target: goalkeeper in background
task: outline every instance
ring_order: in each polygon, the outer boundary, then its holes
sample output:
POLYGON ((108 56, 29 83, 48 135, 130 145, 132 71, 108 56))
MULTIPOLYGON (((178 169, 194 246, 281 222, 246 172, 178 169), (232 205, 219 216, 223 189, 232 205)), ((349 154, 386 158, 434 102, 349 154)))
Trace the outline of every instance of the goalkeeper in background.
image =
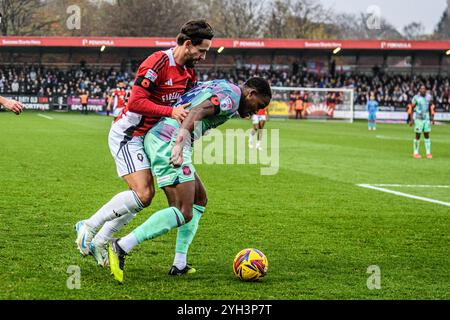
POLYGON ((379 105, 375 98, 375 97, 374 93, 371 93, 369 101, 368 101, 366 106, 366 110, 368 113, 368 130, 376 130, 376 114, 378 110, 379 105))
POLYGON ((419 94, 413 97, 411 106, 412 108, 412 112, 410 115, 410 127, 414 126, 415 135, 414 144, 414 158, 419 159, 421 158, 419 151, 421 134, 424 133, 424 139, 426 151, 426 156, 428 159, 432 159, 431 148, 431 142, 430 138, 431 126, 434 122, 435 107, 433 103, 431 95, 427 94, 427 90, 425 85, 421 85, 419 92, 419 94))

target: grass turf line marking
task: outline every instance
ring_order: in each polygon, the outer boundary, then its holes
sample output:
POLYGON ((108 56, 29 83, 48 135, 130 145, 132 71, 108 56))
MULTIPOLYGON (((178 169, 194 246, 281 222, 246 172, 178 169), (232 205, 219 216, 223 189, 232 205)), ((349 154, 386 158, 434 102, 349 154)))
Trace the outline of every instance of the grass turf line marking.
POLYGON ((371 184, 371 186, 382 187, 404 187, 423 188, 450 188, 450 186, 448 185, 411 185, 393 184, 371 184))
POLYGON ((382 188, 373 185, 365 184, 358 184, 357 186, 364 188, 371 189, 400 196, 410 198, 427 202, 429 202, 446 206, 450 207, 450 203, 445 202, 429 198, 417 196, 409 194, 391 190, 390 189, 382 188))
POLYGON ((41 117, 51 120, 55 119, 53 118, 52 117, 41 114, 38 114, 39 117, 41 117))
POLYGON ((406 138, 392 137, 381 135, 376 135, 375 137, 378 139, 391 140, 407 141, 414 140, 412 139, 406 138))

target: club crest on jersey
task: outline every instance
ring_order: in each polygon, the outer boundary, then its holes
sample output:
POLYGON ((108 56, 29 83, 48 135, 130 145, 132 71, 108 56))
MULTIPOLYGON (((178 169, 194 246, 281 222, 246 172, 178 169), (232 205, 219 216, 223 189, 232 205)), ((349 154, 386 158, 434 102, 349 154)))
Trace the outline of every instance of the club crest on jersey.
POLYGON ((142 162, 144 158, 142 154, 140 153, 138 153, 137 156, 138 160, 142 162))
POLYGON ((158 76, 157 74, 154 70, 150 69, 149 69, 146 74, 145 77, 146 78, 152 81, 152 83, 153 81, 154 83, 158 76))
POLYGON ((181 169, 183 170, 183 174, 186 176, 192 175, 191 174, 191 170, 189 166, 185 166, 181 169))
POLYGON ((220 106, 221 110, 225 111, 230 110, 233 108, 233 104, 231 99, 229 96, 221 101, 220 106))

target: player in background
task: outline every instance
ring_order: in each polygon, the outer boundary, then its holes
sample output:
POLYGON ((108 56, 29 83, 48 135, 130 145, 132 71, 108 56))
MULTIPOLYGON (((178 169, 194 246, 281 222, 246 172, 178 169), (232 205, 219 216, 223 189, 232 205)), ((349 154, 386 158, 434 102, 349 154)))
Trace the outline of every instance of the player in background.
POLYGON ((376 130, 376 115, 378 111, 379 104, 375 97, 374 93, 372 93, 371 92, 369 101, 368 101, 366 106, 366 110, 368 113, 368 130, 376 130))
POLYGON ((88 102, 89 92, 85 90, 82 90, 80 94, 80 100, 82 107, 81 113, 87 115, 88 113, 88 102))
POLYGON ((302 97, 300 93, 298 93, 295 98, 294 103, 295 115, 296 113, 295 119, 303 119, 304 103, 302 97))
POLYGON ((104 105, 106 112, 106 116, 109 116, 111 112, 110 108, 109 110, 108 108, 110 103, 111 97, 108 93, 108 92, 105 91, 103 94, 103 98, 105 102, 105 105, 104 105))
POLYGON ((127 93, 125 89, 123 81, 119 82, 116 89, 114 89, 110 96, 107 108, 107 113, 109 114, 112 110, 112 113, 115 119, 119 116, 123 109, 125 105, 125 101, 127 93))
POLYGON ((3 106, 4 108, 13 112, 17 115, 20 115, 24 108, 23 104, 15 100, 5 98, 1 96, 0 97, 0 106, 3 106))
POLYGON ((426 152, 426 157, 430 159, 432 158, 431 149, 431 138, 430 140, 431 125, 434 124, 435 107, 432 100, 432 96, 429 94, 427 94, 427 90, 425 84, 420 86, 419 94, 413 97, 411 105, 412 109, 412 112, 410 120, 410 127, 414 126, 415 135, 414 144, 414 158, 419 159, 421 158, 419 151, 421 134, 424 133, 424 140, 426 152))
POLYGON ((269 114, 268 112, 268 108, 264 108, 266 109, 261 109, 257 111, 257 113, 252 116, 252 122, 253 126, 252 130, 250 134, 249 143, 249 148, 253 148, 254 144, 254 138, 257 133, 257 140, 256 147, 258 150, 262 150, 262 146, 261 142, 263 130, 265 123, 269 120, 268 118, 269 114))
POLYGON ((407 125, 408 123, 409 125, 412 118, 412 111, 413 113, 412 108, 413 110, 412 105, 413 104, 409 103, 406 108, 407 113, 407 117, 406 121, 407 125))
POLYGON ((182 27, 177 39, 177 46, 164 51, 156 52, 147 58, 138 69, 128 104, 113 124, 110 131, 108 140, 111 153, 116 163, 117 173, 128 184, 128 190, 116 195, 87 220, 79 221, 76 225, 77 234, 76 245, 83 256, 92 254, 99 265, 104 267, 108 264, 106 246, 107 241, 139 212, 150 205, 155 193, 153 179, 150 169, 150 163, 144 152, 144 138, 146 133, 163 117, 171 118, 181 123, 187 115, 185 108, 188 104, 172 107, 179 97, 195 85, 196 79, 194 68, 197 63, 205 59, 214 34, 210 25, 205 20, 194 20, 188 22, 182 27))
POLYGON ((145 139, 145 148, 152 164, 152 169, 157 179, 158 186, 164 189, 170 206, 153 214, 149 219, 126 236, 120 239, 114 239, 110 241, 108 251, 111 271, 119 282, 123 282, 123 275, 125 256, 136 246, 144 241, 153 239, 167 233, 172 229, 178 228, 175 262, 168 274, 179 275, 195 272, 187 263, 186 257, 188 249, 197 231, 199 220, 204 212, 207 200, 205 190, 201 181, 198 176, 192 163, 192 138, 199 139, 205 132, 222 124, 237 114, 244 118, 266 108, 270 102, 272 96, 269 84, 264 78, 250 78, 243 86, 237 86, 225 80, 218 80, 202 83, 183 96, 178 103, 191 102, 189 115, 181 125, 172 119, 164 118, 154 127, 150 130, 145 139))

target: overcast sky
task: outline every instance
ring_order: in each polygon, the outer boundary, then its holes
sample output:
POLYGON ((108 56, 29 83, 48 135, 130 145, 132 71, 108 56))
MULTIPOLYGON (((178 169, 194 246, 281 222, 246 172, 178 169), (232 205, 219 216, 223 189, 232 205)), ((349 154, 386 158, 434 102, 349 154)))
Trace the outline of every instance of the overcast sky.
POLYGON ((320 0, 320 2, 328 8, 333 8, 336 12, 354 13, 365 12, 369 6, 374 5, 378 6, 381 10, 381 15, 393 25, 401 32, 403 31, 403 27, 408 24, 415 21, 420 22, 424 25, 426 33, 432 33, 447 6, 447 0, 320 0))

